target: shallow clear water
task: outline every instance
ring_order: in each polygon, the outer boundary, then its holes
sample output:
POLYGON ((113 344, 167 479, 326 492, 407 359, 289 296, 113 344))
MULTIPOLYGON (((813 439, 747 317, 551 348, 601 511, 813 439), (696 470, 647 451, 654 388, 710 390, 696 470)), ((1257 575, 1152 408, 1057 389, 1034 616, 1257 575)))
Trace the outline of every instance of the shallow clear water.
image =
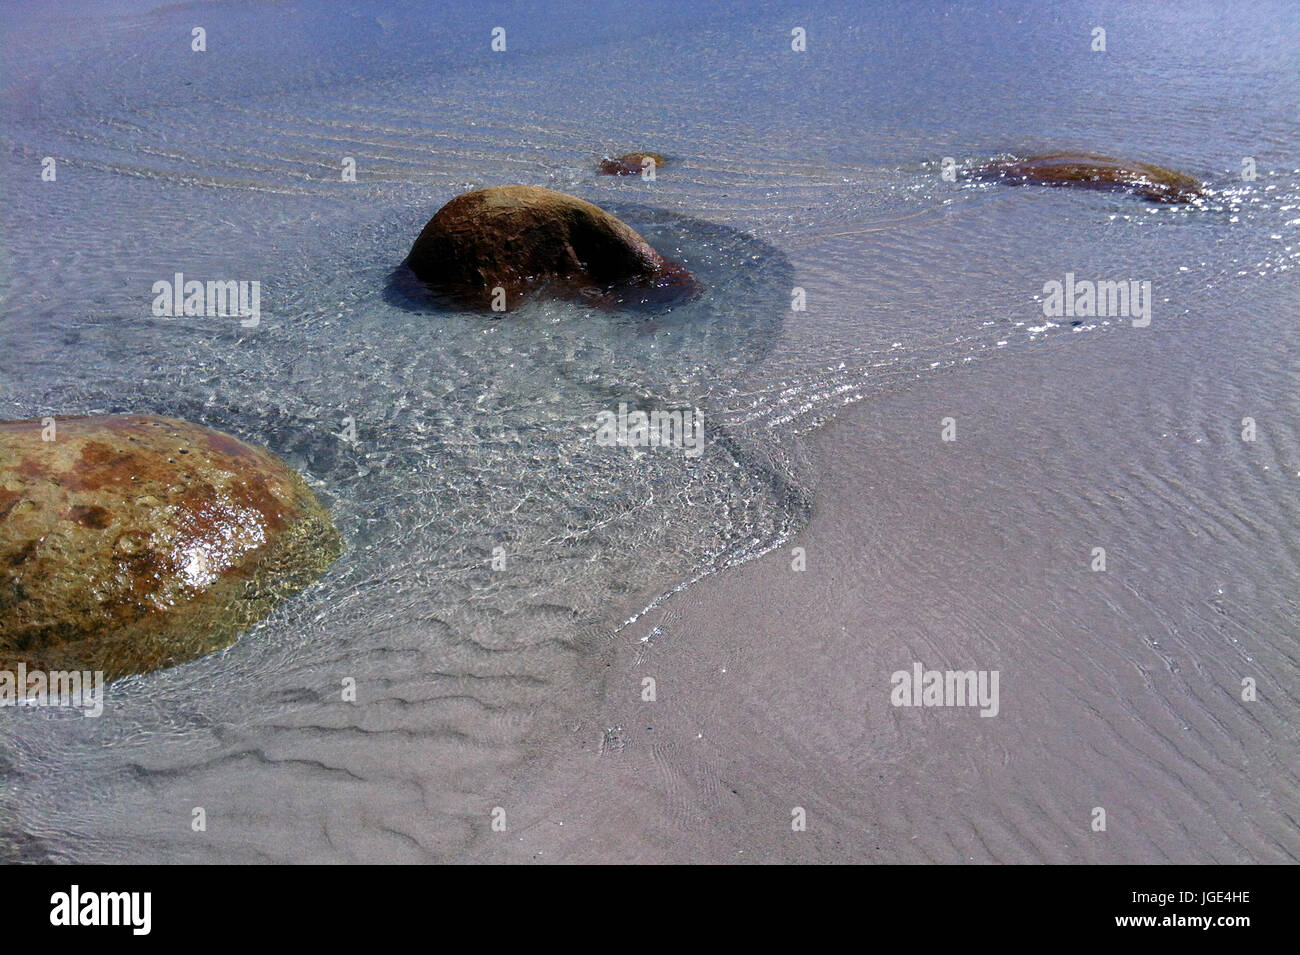
MULTIPOLYGON (((348 552, 324 579, 214 658, 113 685, 102 719, 0 711, 0 854, 82 860, 457 858, 487 809, 559 743, 557 733, 594 691, 608 637, 623 621, 682 582, 775 545, 805 520, 815 490, 798 439, 847 403, 890 393, 936 371, 1045 348, 1065 363, 1078 336, 1143 334, 1119 321, 1046 322, 1038 300, 1045 282, 1065 275, 1151 281, 1154 325, 1185 327, 1181 349, 1214 348, 1216 335, 1242 336, 1252 357, 1226 389, 1239 407, 1269 396, 1271 454, 1294 472, 1297 427, 1282 383, 1294 383, 1300 172, 1295 159, 1300 17, 1294 5, 832 5, 811 17, 774 6, 657 3, 644 13, 372 4, 173 6, 127 3, 75 16, 54 4, 14 5, 0 28, 3 350, 0 354, 0 418, 127 410, 185 417, 269 447, 301 470, 335 512, 348 552), (610 208, 704 281, 701 299, 656 316, 609 313, 557 302, 531 304, 503 319, 419 310, 392 292, 391 273, 426 220, 453 194, 512 181, 558 188, 610 208), (1070 148, 1163 163, 1206 178, 1216 194, 1200 208, 1155 206, 1128 196, 944 182, 940 163, 1070 148), (702 410, 708 442, 703 456, 599 447, 594 418, 620 404, 702 410), (193 278, 261 280, 262 321, 151 318, 152 283, 180 271, 193 278), (655 183, 596 176, 597 157, 638 148, 669 156, 655 183), (342 678, 357 678, 364 708, 337 702, 342 678), (188 830, 194 805, 216 820, 203 840, 188 830), (808 51, 790 51, 793 25, 807 27, 808 51), (1108 29, 1107 53, 1088 49, 1096 24, 1108 29), (506 26, 507 52, 490 52, 491 28, 506 26), (39 181, 43 156, 57 158, 57 182, 39 181), (194 25, 207 29, 207 53, 189 50, 194 25), (807 311, 790 310, 792 287, 806 290, 807 311), (356 159, 357 182, 341 181, 343 157, 356 159), (1244 156, 1256 159, 1258 179, 1241 180, 1244 156)), ((1259 576, 1296 581, 1295 510, 1283 504, 1278 538, 1259 550, 1259 576)), ((1225 510, 1251 507, 1250 482, 1228 474, 1216 489, 1225 510)), ((1293 633, 1291 606, 1267 606, 1259 625, 1293 633)), ((1106 429, 1105 394, 1097 417, 1062 429, 1106 429)))

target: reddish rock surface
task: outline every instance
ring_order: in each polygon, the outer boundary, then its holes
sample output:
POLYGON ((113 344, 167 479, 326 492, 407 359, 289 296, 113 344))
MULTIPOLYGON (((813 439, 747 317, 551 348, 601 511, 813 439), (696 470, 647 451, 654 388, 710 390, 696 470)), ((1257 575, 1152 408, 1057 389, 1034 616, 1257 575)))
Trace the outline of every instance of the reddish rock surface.
POLYGON ((616 158, 605 156, 601 161, 598 168, 600 173, 608 175, 628 176, 639 175, 647 168, 646 159, 653 161, 653 168, 657 170, 665 165, 666 161, 664 157, 656 153, 642 152, 632 152, 616 158))
POLYGON ((216 431, 179 420, 140 415, 57 418, 51 442, 41 421, 0 422, 0 668, 100 670, 110 679, 176 664, 231 644, 240 631, 269 612, 279 599, 307 585, 337 558, 341 545, 329 517, 298 475, 270 453, 216 431))

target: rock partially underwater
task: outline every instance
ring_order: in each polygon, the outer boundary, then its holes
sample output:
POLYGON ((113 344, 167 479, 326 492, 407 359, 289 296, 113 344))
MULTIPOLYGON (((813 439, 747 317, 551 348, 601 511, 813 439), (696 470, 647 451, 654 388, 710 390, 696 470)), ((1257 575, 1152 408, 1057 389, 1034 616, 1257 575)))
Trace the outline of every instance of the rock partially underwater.
POLYGON ((298 475, 272 454, 223 433, 179 420, 141 415, 58 418, 50 428, 37 421, 0 422, 0 669, 102 670, 108 679, 182 663, 232 644, 239 632, 266 615, 280 599, 308 585, 340 555, 340 539, 328 515, 298 475))
POLYGON ((604 157, 599 164, 598 171, 603 174, 608 175, 627 176, 640 175, 648 169, 655 169, 662 168, 666 162, 665 158, 659 154, 646 152, 632 152, 619 157, 604 157))
POLYGON ((575 197, 539 187, 513 185, 483 189, 457 196, 440 209, 422 230, 405 262, 415 276, 436 294, 465 307, 497 311, 514 307, 526 293, 549 292, 584 299, 596 305, 613 306, 629 303, 671 303, 697 295, 700 288, 688 271, 662 257, 633 229, 600 208, 575 197))
POLYGON ((1205 195, 1205 185, 1193 177, 1167 168, 1146 163, 1126 161, 1100 155, 1064 153, 994 161, 976 169, 974 178, 1001 181, 1014 184, 1033 184, 1127 191, 1153 201, 1168 202, 1187 202, 1205 195))

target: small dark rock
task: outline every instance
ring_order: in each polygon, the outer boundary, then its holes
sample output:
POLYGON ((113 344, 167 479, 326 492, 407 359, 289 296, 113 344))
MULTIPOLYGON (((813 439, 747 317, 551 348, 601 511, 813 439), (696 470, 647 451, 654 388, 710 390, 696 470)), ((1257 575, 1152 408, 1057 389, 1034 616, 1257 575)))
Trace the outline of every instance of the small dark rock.
POLYGON ((659 154, 646 152, 632 152, 616 158, 606 156, 600 161, 599 172, 608 175, 626 176, 639 175, 648 168, 658 169, 663 167, 666 162, 665 158, 659 154))

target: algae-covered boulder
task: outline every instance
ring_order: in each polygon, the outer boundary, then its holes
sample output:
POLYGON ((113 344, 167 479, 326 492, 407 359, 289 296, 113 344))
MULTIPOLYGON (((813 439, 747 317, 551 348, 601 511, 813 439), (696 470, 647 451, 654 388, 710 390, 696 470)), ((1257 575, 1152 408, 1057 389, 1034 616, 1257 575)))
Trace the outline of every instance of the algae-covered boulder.
POLYGON ((511 308, 528 292, 546 290, 581 296, 593 302, 616 304, 625 300, 670 301, 696 293, 696 282, 684 268, 665 259, 628 225, 596 206, 575 197, 540 187, 512 185, 477 190, 452 199, 427 222, 404 263, 431 289, 467 306, 498 311, 511 308))
POLYGON ((1106 156, 1077 153, 1063 153, 1014 159, 1002 159, 987 164, 976 171, 977 178, 1000 180, 1015 184, 1031 183, 1036 184, 1127 191, 1151 200, 1165 202, 1187 202, 1204 195, 1205 185, 1195 178, 1168 168, 1146 163, 1121 160, 1106 156))
POLYGON ((182 663, 231 644, 241 630, 267 614, 279 599, 308 585, 338 557, 341 543, 328 515, 298 475, 270 453, 222 433, 179 420, 141 415, 111 415, 0 423, 0 669, 81 670, 102 670, 108 679, 182 663))
POLYGON ((656 153, 644 152, 632 152, 619 157, 603 157, 598 168, 599 172, 606 175, 628 176, 640 175, 648 169, 657 169, 662 167, 666 161, 664 157, 656 153))

